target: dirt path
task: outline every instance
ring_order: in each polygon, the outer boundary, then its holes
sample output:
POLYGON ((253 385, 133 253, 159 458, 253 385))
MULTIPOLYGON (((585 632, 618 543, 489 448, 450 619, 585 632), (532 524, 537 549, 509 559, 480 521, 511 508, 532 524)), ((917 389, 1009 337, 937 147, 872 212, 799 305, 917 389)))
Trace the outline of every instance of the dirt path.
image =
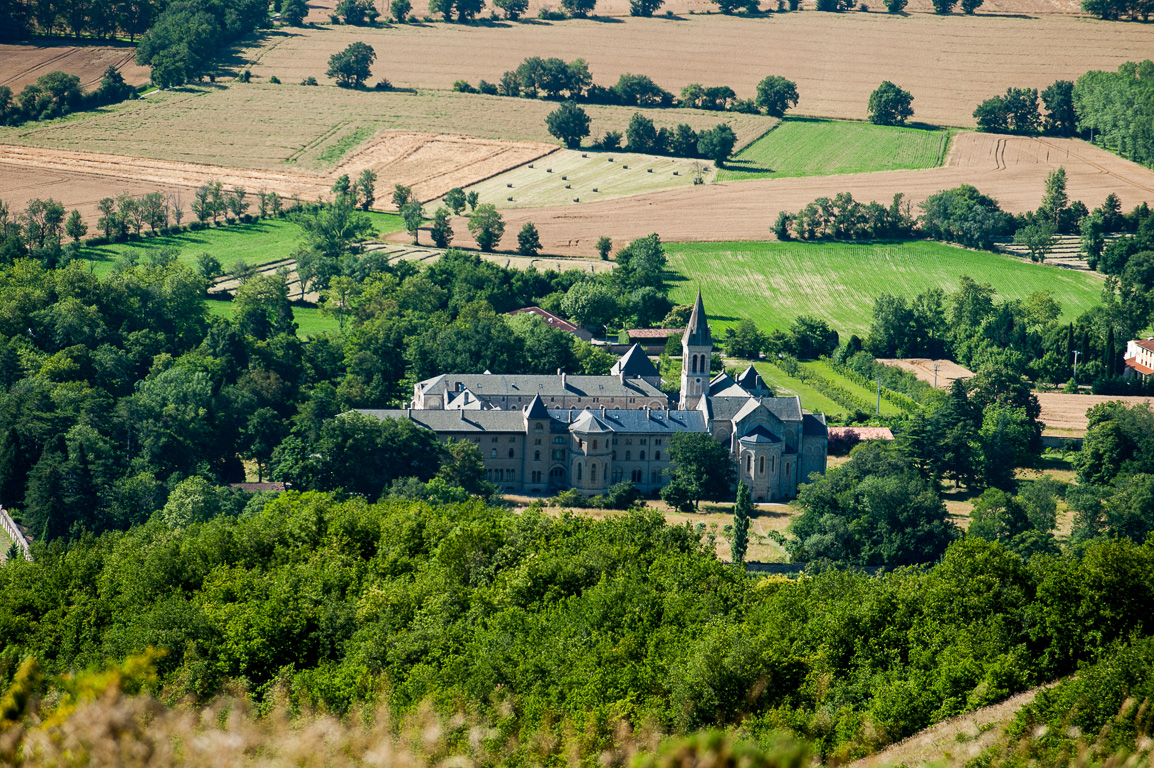
POLYGON ((995 743, 1005 727, 1019 710, 1031 702, 1039 692, 1056 684, 1052 683, 1017 695, 1004 701, 937 724, 870 756, 848 764, 845 768, 874 768, 878 766, 901 765, 911 767, 942 762, 950 765, 961 765, 995 743))

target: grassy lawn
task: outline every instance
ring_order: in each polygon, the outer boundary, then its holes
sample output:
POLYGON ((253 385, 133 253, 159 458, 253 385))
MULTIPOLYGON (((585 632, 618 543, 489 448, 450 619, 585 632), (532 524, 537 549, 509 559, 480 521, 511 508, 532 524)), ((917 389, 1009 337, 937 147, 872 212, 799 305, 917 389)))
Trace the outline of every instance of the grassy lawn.
POLYGON ((1098 303, 1102 282, 1087 273, 1031 263, 998 254, 972 251, 927 240, 868 244, 771 242, 676 243, 666 245, 671 272, 671 299, 680 304, 690 304, 700 287, 715 334, 749 317, 764 331, 786 328, 796 316, 806 314, 823 319, 840 333, 864 335, 870 324, 874 299, 884 292, 911 297, 933 286, 953 293, 962 274, 995 286, 1001 299, 1021 299, 1036 291, 1050 290, 1063 309, 1063 319, 1071 320, 1098 303))
POLYGON ((768 362, 763 361, 755 364, 755 368, 765 381, 773 389, 775 396, 788 396, 797 395, 800 399, 803 408, 815 413, 824 413, 828 416, 839 416, 847 414, 844 408, 815 389, 805 382, 790 376, 775 365, 768 362))
MULTIPOLYGON (((298 326, 297 333, 299 337, 305 338, 329 332, 339 332, 339 327, 337 317, 322 315, 319 308, 309 307, 293 306, 293 317, 298 326)), ((230 301, 212 300, 204 300, 210 314, 231 319, 233 315, 233 306, 230 301)))
POLYGON ((717 176, 718 181, 739 180, 756 178, 825 175, 928 168, 940 165, 945 157, 951 134, 950 130, 881 126, 868 123, 834 121, 804 118, 786 118, 783 122, 737 154, 717 176))
MULTIPOLYGON (((877 405, 877 392, 875 388, 865 388, 836 371, 826 361, 817 360, 803 363, 804 367, 818 374, 831 383, 842 387, 869 405, 869 412, 873 413, 877 405)), ((901 415, 902 411, 883 397, 880 404, 881 416, 888 417, 901 415)))
MULTIPOLYGON (((142 261, 146 261, 149 251, 170 246, 179 250, 178 261, 194 267, 199 254, 208 253, 219 259, 227 271, 238 261, 254 264, 266 263, 289 257, 300 244, 302 230, 298 225, 286 219, 270 219, 247 224, 239 224, 194 232, 183 232, 173 236, 150 237, 138 241, 83 248, 82 257, 92 262, 98 275, 111 271, 115 262, 124 254, 133 253, 142 261)), ((375 212, 368 212, 378 233, 383 234, 404 229, 404 222, 398 215, 375 212)))

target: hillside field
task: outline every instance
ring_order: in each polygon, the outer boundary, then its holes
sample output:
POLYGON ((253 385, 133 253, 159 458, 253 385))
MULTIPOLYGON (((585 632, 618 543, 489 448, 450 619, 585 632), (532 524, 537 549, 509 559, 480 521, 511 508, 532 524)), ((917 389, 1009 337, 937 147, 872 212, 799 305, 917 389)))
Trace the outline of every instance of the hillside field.
POLYGON ((1022 298, 1036 291, 1051 290, 1070 320, 1097 303, 1102 283, 1089 274, 1032 264, 1001 255, 968 250, 934 242, 914 241, 876 244, 746 242, 666 244, 671 271, 676 272, 671 298, 680 304, 689 304, 700 287, 716 334, 745 318, 753 319, 763 331, 786 328, 797 315, 806 314, 823 319, 841 334, 867 333, 874 299, 884 291, 911 297, 932 286, 952 292, 962 274, 995 286, 1001 299, 1022 298))
MULTIPOLYGON (((1107 22, 1064 16, 1016 16, 861 13, 802 12, 747 18, 715 14, 643 19, 498 22, 470 25, 436 23, 392 26, 380 29, 325 25, 314 29, 279 30, 237 54, 262 82, 275 75, 287 85, 311 75, 322 81, 329 56, 360 40, 374 47, 377 55, 371 83, 384 76, 398 87, 448 90, 456 80, 495 82, 529 56, 585 59, 595 82, 609 87, 624 73, 646 74, 675 95, 688 83, 730 86, 740 98, 753 98, 757 83, 772 73, 796 82, 800 99, 792 114, 865 120, 869 95, 885 79, 912 92, 915 120, 936 125, 974 126, 973 109, 983 100, 1013 87, 1044 88, 1058 79, 1074 80, 1090 69, 1114 70, 1124 62, 1148 59, 1154 49, 1154 25, 1107 22)), ((507 110, 522 110, 506 99, 507 110)))
POLYGON ((908 127, 884 126, 855 122, 789 118, 742 150, 719 171, 716 178, 720 181, 775 177, 817 176, 897 170, 910 170, 936 167, 944 162, 952 132, 945 130, 930 130, 908 127))

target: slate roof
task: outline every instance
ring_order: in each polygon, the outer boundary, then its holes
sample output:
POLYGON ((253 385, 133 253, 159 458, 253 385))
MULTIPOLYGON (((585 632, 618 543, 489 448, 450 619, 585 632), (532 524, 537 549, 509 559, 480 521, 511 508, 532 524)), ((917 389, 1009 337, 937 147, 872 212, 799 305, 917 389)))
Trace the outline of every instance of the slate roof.
POLYGON ((698 346, 712 346, 712 340, 703 303, 701 294, 699 289, 683 338, 683 344, 698 346))
POLYGON ((827 436, 828 430, 824 414, 817 415, 811 413, 803 414, 803 435, 822 436, 827 436))
POLYGON ((493 407, 486 402, 477 398, 475 394, 468 390, 456 393, 450 393, 446 396, 445 409, 470 410, 487 410, 493 407))
POLYGON ((706 432, 707 428, 704 416, 698 411, 662 410, 607 410, 601 413, 600 409, 583 411, 564 409, 550 409, 550 416, 562 422, 576 421, 584 413, 592 414, 613 432, 632 434, 671 434, 679 432, 706 432))
POLYGON ((549 413, 543 401, 539 395, 535 395, 531 402, 527 407, 525 413, 527 419, 536 419, 549 418, 549 413))
POLYGON ((419 426, 424 427, 439 433, 448 433, 525 432, 525 417, 523 412, 518 410, 491 410, 479 411, 404 409, 383 410, 379 409, 357 409, 358 412, 381 419, 409 419, 419 426))
MULTIPOLYGON (((798 397, 766 397, 762 398, 750 397, 732 417, 732 421, 737 422, 749 415, 760 405, 764 405, 768 411, 783 421, 801 421, 803 416, 798 397)), ((721 418, 719 415, 714 418, 721 418)))
POLYGON ((641 348, 639 344, 634 344, 625 354, 620 357, 611 370, 612 375, 624 375, 628 378, 647 377, 658 377, 659 373, 648 356, 641 348))
MULTIPOLYGON (((567 428, 586 433, 592 432, 663 435, 681 432, 708 432, 703 413, 687 411, 643 410, 546 409, 547 415, 562 432, 567 428)), ((410 419, 416 424, 440 433, 524 433, 526 413, 518 410, 456 411, 412 409, 356 409, 360 413, 382 419, 410 419)), ((536 399, 527 406, 532 411, 538 405, 536 399)))
POLYGON ((738 439, 740 443, 747 444, 774 444, 782 442, 781 438, 775 435, 760 425, 738 439))
POLYGON ((492 396, 531 396, 537 393, 543 397, 579 396, 584 397, 638 397, 655 398, 664 403, 668 399, 660 389, 641 379, 626 379, 623 383, 618 376, 570 375, 563 377, 559 375, 452 374, 443 374, 419 383, 423 394, 442 394, 456 391, 459 383, 479 397, 492 396))

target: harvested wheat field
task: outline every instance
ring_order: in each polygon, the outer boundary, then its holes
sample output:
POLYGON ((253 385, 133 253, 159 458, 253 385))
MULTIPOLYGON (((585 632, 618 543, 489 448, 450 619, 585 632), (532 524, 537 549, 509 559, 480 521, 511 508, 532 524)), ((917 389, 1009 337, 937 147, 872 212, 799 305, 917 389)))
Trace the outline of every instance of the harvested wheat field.
MULTIPOLYGON (((977 15, 995 14, 1034 15, 1083 15, 1079 0, 986 0, 978 10, 977 15)), ((658 13, 689 14, 718 14, 717 5, 709 0, 666 0, 658 13)), ((309 12, 305 20, 311 23, 328 23, 338 0, 310 0, 307 4, 309 12)), ((628 17, 630 13, 630 0, 598 0, 594 13, 596 17, 628 17)), ((530 21, 520 23, 533 23, 541 9, 559 10, 561 6, 559 0, 529 0, 526 16, 530 21)), ((911 0, 905 8, 906 13, 929 13, 934 9, 930 0, 911 0)), ((428 0, 416 0, 413 4, 413 12, 418 17, 430 15, 439 20, 439 15, 429 14, 428 0)), ((380 0, 375 4, 385 18, 389 15, 389 4, 384 0, 380 0)), ((801 10, 815 10, 816 0, 802 0, 801 10)), ((778 6, 771 0, 764 0, 759 4, 763 10, 773 10, 778 6)), ((873 3, 876 10, 884 10, 884 4, 873 3)))
POLYGON ((1154 398, 1135 396, 1114 396, 1069 394, 1054 392, 1035 392, 1041 406, 1040 420, 1045 423, 1047 430, 1056 430, 1084 432, 1088 427, 1088 419, 1086 413, 1091 407, 1105 402, 1120 401, 1130 405, 1141 404, 1154 404, 1154 398))
POLYGON ((1154 26, 1059 16, 1028 18, 918 14, 899 16, 877 13, 838 14, 805 12, 746 18, 717 15, 625 20, 612 23, 591 20, 481 25, 401 25, 377 30, 342 26, 283 32, 238 55, 252 62, 253 75, 263 79, 275 75, 287 83, 323 74, 329 57, 356 40, 374 45, 378 57, 373 72, 402 87, 448 89, 457 80, 494 82, 528 56, 585 58, 596 83, 611 85, 625 72, 646 74, 675 94, 689 82, 731 86, 741 98, 753 98, 757 82, 771 73, 796 81, 800 97, 795 114, 854 119, 866 119, 868 97, 881 80, 890 80, 914 93, 915 120, 934 124, 974 126, 973 111, 979 102, 1012 86, 1044 88, 1057 79, 1074 79, 1091 69, 1116 69, 1121 63, 1149 58, 1154 48, 1154 26))
POLYGON ((89 90, 99 85, 103 74, 109 66, 114 66, 131 85, 141 85, 149 81, 150 68, 135 63, 135 47, 127 45, 76 45, 49 43, 45 44, 0 44, 0 86, 7 86, 14 92, 18 92, 26 85, 34 82, 41 76, 54 71, 61 71, 78 77, 83 87, 89 90))
POLYGON ((577 202, 584 196, 595 195, 600 199, 628 196, 664 189, 692 186, 697 175, 706 180, 715 175, 711 163, 699 161, 630 153, 559 150, 538 162, 528 163, 471 187, 469 191, 477 191, 482 202, 492 202, 507 208, 529 208, 577 202))
MULTIPOLYGON (((127 191, 134 194, 183 188, 191 201, 190 189, 215 179, 228 187, 241 186, 251 191, 268 190, 292 199, 309 200, 329 197, 332 184, 341 173, 354 178, 365 168, 376 171, 382 191, 397 183, 406 184, 422 200, 437 198, 455 186, 464 186, 555 151, 552 145, 527 142, 512 142, 390 131, 372 139, 350 154, 349 158, 326 173, 311 174, 286 166, 286 170, 254 170, 103 154, 0 145, 0 197, 19 208, 31 198, 53 198, 91 218, 97 199, 127 191)), ((392 208, 389 196, 381 193, 375 207, 382 210, 392 208)))
POLYGON ((11 164, 0 161, 0 198, 15 211, 21 211, 32 198, 60 200, 68 209, 78 209, 92 230, 98 216, 96 205, 100 199, 125 194, 139 196, 158 191, 183 198, 182 208, 186 210, 192 197, 190 188, 169 184, 160 184, 130 179, 122 176, 109 176, 96 172, 62 171, 11 164))
MULTIPOLYGON (((415 93, 359 91, 331 87, 235 83, 230 86, 192 87, 156 93, 82 118, 0 129, 0 144, 17 144, 240 168, 327 171, 368 138, 382 131, 399 131, 557 145, 545 127, 545 116, 556 107, 556 103, 441 91, 415 93), (227 130, 241 124, 245 130, 227 130)), ((709 128, 724 119, 738 135, 738 147, 751 142, 777 123, 773 118, 759 115, 725 115, 697 110, 670 109, 650 113, 658 127, 671 127, 685 121, 696 129, 709 128)), ((604 106, 588 108, 595 136, 611 129, 623 132, 636 109, 604 106)))
POLYGON ((906 359, 878 359, 879 363, 896 367, 913 374, 920 380, 934 384, 940 389, 948 389, 956 379, 965 379, 972 378, 975 374, 971 371, 950 360, 938 360, 914 358, 906 359))
MULTIPOLYGON (((590 255, 597 237, 604 234, 621 243, 657 231, 666 241, 764 240, 770 238, 770 225, 780 210, 796 211, 815 198, 847 191, 860 201, 876 200, 888 204, 895 193, 902 192, 915 204, 939 191, 967 183, 996 198, 1007 211, 1022 212, 1036 208, 1042 197, 1046 175, 1060 166, 1066 167, 1070 200, 1084 200, 1091 208, 1100 204, 1111 191, 1117 194, 1126 210, 1142 202, 1154 203, 1154 172, 1081 141, 1001 136, 966 132, 955 137, 945 167, 924 170, 728 182, 672 190, 601 202, 583 199, 579 205, 507 211, 506 228, 515 232, 529 219, 538 227, 545 252, 569 255, 590 255)), ((464 221, 455 223, 458 232, 464 232, 464 221)))

